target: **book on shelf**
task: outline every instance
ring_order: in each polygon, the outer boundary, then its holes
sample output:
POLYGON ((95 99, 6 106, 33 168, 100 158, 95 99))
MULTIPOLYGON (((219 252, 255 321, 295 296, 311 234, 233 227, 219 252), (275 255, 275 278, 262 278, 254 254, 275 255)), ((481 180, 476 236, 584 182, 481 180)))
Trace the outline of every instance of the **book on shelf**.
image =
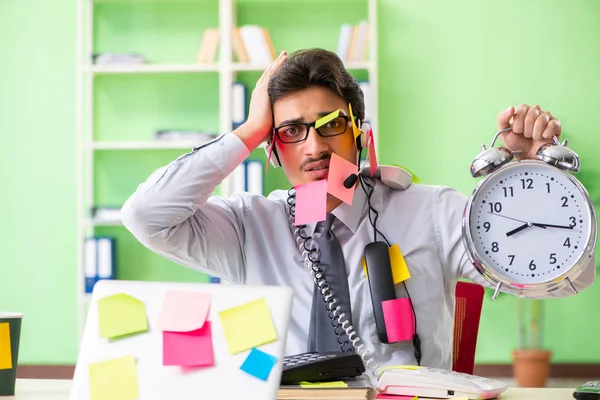
POLYGON ((362 21, 359 23, 354 25, 348 24, 343 24, 340 29, 337 52, 338 56, 345 62, 367 61, 368 47, 369 26, 367 21, 362 21))
POLYGON ((208 142, 215 139, 218 135, 217 133, 198 130, 184 129, 163 129, 155 131, 155 140, 165 142, 172 141, 187 142, 201 144, 208 142))
POLYGON ((234 28, 232 36, 233 40, 232 45, 234 55, 237 61, 241 63, 249 63, 253 65, 257 65, 264 66, 275 60, 276 56, 276 52, 268 28, 263 27, 256 25, 246 25, 234 28))
POLYGON ((92 54, 92 60, 93 64, 98 65, 138 65, 146 63, 145 58, 141 54, 135 53, 98 53, 92 54))
POLYGON ((199 49, 196 60, 197 64, 210 64, 215 62, 219 46, 219 40, 220 34, 219 29, 215 28, 208 28, 204 29, 199 49))
POLYGON ((277 400, 332 400, 336 399, 351 400, 370 400, 375 399, 377 392, 367 377, 363 375, 361 376, 341 381, 330 382, 312 383, 305 382, 297 384, 280 386, 277 396, 277 400))

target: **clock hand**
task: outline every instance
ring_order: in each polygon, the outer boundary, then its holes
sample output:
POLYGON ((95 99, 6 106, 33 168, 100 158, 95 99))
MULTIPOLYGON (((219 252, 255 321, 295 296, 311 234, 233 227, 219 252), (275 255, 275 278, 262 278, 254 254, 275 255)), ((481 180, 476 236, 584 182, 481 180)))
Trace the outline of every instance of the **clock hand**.
POLYGON ((559 225, 547 224, 533 223, 532 225, 544 228, 549 227, 567 229, 571 229, 572 231, 573 227, 571 226, 565 226, 559 225))
POLYGON ((487 213, 490 214, 501 217, 513 220, 527 224, 528 222, 523 220, 510 217, 500 214, 489 212, 487 213))
POLYGON ((524 224, 506 233, 506 236, 509 237, 533 225, 529 223, 524 223, 524 224))

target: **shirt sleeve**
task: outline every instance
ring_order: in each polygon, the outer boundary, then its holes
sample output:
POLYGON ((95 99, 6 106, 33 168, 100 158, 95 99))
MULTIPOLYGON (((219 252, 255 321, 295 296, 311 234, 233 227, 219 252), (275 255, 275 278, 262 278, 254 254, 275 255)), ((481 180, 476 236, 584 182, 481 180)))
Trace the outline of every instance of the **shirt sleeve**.
POLYGON ((244 240, 244 228, 242 219, 245 209, 245 203, 242 196, 233 196, 226 199, 213 196, 215 189, 249 154, 248 149, 236 135, 228 133, 203 146, 197 148, 154 172, 146 181, 139 185, 137 189, 125 203, 121 212, 123 224, 142 244, 151 250, 175 262, 224 279, 234 283, 242 283, 245 279, 245 263, 243 250, 244 240))

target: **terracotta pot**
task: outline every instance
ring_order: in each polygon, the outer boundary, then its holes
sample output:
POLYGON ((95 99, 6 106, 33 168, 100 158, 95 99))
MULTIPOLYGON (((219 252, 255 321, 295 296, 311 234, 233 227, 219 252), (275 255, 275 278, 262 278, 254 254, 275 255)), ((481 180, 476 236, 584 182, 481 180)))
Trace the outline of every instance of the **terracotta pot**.
POLYGON ((513 373, 519 387, 545 387, 550 371, 550 364, 551 352, 546 350, 531 349, 529 350, 516 350, 512 352, 514 361, 513 368, 513 373))

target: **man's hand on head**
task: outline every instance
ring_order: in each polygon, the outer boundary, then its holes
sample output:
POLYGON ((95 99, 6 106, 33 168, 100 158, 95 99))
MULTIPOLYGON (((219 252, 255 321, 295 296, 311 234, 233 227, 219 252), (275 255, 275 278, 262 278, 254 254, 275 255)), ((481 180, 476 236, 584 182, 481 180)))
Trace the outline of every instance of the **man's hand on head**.
POLYGON ((287 51, 282 51, 278 58, 266 69, 258 80, 252 93, 249 109, 249 114, 246 122, 233 132, 241 139, 249 150, 252 151, 257 148, 260 144, 269 140, 272 132, 272 110, 271 103, 268 92, 268 86, 270 78, 285 61, 287 58, 287 51))

